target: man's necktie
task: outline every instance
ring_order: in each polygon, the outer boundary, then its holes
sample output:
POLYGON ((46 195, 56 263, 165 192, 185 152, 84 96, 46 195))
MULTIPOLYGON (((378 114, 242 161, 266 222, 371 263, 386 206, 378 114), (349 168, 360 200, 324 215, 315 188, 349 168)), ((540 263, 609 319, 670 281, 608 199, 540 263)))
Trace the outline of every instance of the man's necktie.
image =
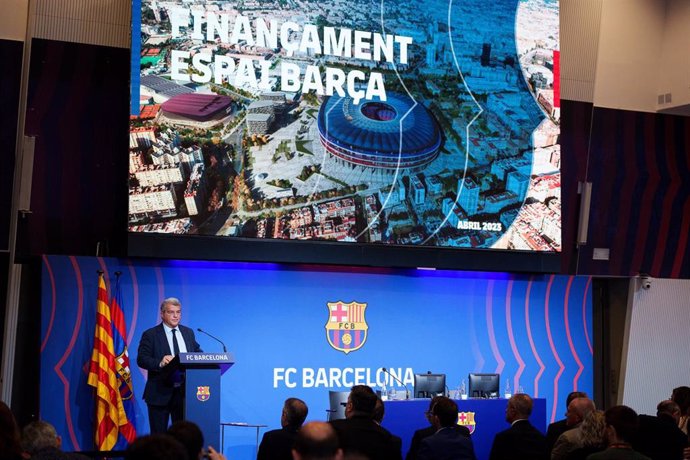
MULTIPOLYGON (((176 334, 177 330, 172 328, 173 348, 173 352, 174 356, 179 356, 180 350, 179 345, 176 334)), ((182 374, 177 368, 173 374, 173 383, 175 387, 179 387, 183 381, 182 374)))
POLYGON ((178 356, 180 352, 179 344, 178 343, 176 334, 177 330, 176 329, 172 329, 173 347, 173 354, 174 356, 178 356))

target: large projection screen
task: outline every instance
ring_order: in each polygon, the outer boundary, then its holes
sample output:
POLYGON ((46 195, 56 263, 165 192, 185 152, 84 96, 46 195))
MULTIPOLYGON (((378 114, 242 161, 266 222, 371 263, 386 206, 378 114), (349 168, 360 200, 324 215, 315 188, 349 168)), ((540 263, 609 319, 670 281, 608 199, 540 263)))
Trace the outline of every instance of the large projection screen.
POLYGON ((254 0, 134 0, 133 9, 129 184, 129 235, 187 235, 185 241, 207 237, 218 240, 327 242, 350 248, 375 245, 402 248, 485 249, 556 255, 561 251, 559 52, 559 2, 551 0, 503 0, 489 3, 479 0, 417 2, 254 0))

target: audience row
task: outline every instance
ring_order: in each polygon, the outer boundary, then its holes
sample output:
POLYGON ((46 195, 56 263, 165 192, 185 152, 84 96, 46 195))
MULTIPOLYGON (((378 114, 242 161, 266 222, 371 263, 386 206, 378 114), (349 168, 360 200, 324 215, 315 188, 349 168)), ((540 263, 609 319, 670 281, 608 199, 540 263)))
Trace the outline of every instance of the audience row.
MULTIPOLYGON (((528 421, 532 411, 532 398, 526 394, 515 394, 508 401, 505 419, 511 426, 495 436, 488 460, 690 460, 690 449, 688 445, 688 416, 690 412, 690 387, 675 388, 670 399, 658 403, 656 416, 640 415, 627 406, 614 406, 605 411, 597 410, 594 403, 584 392, 571 392, 566 400, 566 417, 548 426, 546 437, 528 421)), ((266 432, 258 449, 257 460, 389 460, 402 460, 402 440, 381 426, 384 415, 384 404, 369 386, 360 385, 352 387, 345 409, 345 419, 304 424, 308 413, 307 405, 296 397, 285 400, 281 416, 281 429, 266 432)), ((426 414, 431 426, 415 431, 406 460, 476 460, 473 443, 468 428, 458 424, 458 408, 454 400, 438 395, 431 400, 426 414)), ((61 441, 53 426, 43 421, 32 422, 20 432, 10 410, 4 403, 0 403, 0 459, 76 460, 87 458, 77 454, 64 453, 60 449, 61 441)), ((195 460, 200 459, 227 460, 211 446, 204 449, 203 435, 194 423, 183 421, 172 424, 167 433, 140 437, 127 449, 126 458, 133 460, 195 460)))

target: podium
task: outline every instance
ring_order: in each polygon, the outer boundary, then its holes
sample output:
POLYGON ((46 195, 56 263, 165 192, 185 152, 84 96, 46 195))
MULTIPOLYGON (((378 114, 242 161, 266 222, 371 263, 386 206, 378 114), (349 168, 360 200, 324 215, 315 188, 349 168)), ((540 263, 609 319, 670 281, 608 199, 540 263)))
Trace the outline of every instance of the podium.
POLYGON ((217 448, 221 445, 220 428, 220 413, 221 391, 220 378, 234 363, 233 354, 225 352, 221 353, 192 352, 188 353, 181 353, 173 359, 174 368, 185 372, 184 419, 198 424, 204 436, 205 446, 211 445, 217 448))

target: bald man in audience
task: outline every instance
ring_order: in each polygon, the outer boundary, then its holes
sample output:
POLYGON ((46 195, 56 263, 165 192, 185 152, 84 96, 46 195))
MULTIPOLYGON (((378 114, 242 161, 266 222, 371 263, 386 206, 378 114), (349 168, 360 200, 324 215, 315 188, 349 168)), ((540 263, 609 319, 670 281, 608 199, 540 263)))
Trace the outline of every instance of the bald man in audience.
POLYGON ((292 451, 292 458, 295 460, 343 460, 343 453, 339 446, 338 438, 335 431, 331 425, 325 422, 311 422, 304 425, 298 432, 292 451))
POLYGON ((558 439, 551 452, 551 460, 566 460, 569 454, 575 450, 583 447, 581 425, 586 415, 596 409, 594 402, 588 398, 574 398, 568 406, 566 417, 570 426, 574 426, 574 428, 563 433, 558 439))
POLYGON ((284 404, 281 416, 281 429, 270 431, 264 434, 257 455, 257 460, 291 460, 293 456, 292 449, 299 430, 307 416, 308 410, 306 403, 300 399, 294 398, 288 398, 284 404))
POLYGON ((491 450, 489 460, 548 460, 548 454, 545 436, 528 421, 533 407, 532 398, 526 394, 515 394, 509 400, 506 409, 506 421, 511 424, 510 428, 499 433, 495 436, 491 450))
MULTIPOLYGON (((569 425, 568 418, 567 418, 552 423, 548 426, 546 435, 547 445, 550 453, 553 448, 557 440, 564 432, 574 428, 574 425, 569 425)), ((577 398, 586 398, 589 396, 584 392, 578 391, 574 391, 569 393, 566 399, 566 410, 572 401, 577 398)))

